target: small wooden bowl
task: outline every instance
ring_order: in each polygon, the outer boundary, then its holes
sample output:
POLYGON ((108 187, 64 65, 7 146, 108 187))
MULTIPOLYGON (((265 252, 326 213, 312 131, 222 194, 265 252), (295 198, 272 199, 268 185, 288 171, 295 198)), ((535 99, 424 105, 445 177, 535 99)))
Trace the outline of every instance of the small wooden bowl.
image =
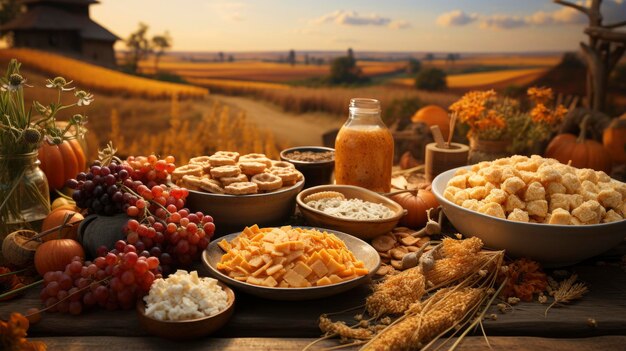
POLYGON ((174 340, 191 340, 209 335, 224 326, 228 321, 232 315, 234 310, 235 296, 233 290, 219 281, 218 285, 226 292, 228 304, 224 310, 212 316, 189 320, 173 321, 163 321, 148 317, 145 313, 145 304, 142 300, 137 303, 137 311, 139 322, 143 329, 156 336, 174 340))
POLYGON ((379 194, 360 187, 347 185, 322 185, 305 190, 299 193, 296 199, 298 206, 306 221, 309 225, 317 227, 331 229, 350 234, 361 239, 368 240, 388 232, 395 228, 401 217, 405 215, 405 211, 399 204, 388 198, 379 194), (354 198, 381 204, 389 208, 394 214, 392 217, 384 219, 363 220, 347 219, 335 217, 310 207, 304 203, 304 199, 313 193, 332 191, 341 193, 348 199, 354 198))

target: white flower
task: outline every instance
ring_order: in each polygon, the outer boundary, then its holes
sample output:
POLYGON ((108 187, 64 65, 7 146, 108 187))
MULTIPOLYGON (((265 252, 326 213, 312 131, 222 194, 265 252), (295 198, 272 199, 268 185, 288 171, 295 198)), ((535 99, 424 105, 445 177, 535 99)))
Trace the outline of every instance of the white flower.
POLYGON ((33 87, 27 84, 26 83, 26 79, 21 76, 21 75, 17 73, 14 73, 9 76, 9 80, 1 85, 0 90, 5 91, 13 92, 24 86, 33 87))
POLYGON ((77 101, 78 106, 89 105, 94 99, 93 95, 89 93, 82 90, 75 92, 75 95, 78 99, 78 103, 77 101))
POLYGON ((69 85, 74 82, 72 81, 67 82, 64 77, 56 77, 53 79, 47 79, 46 82, 46 87, 48 88, 52 88, 59 89, 62 91, 70 91, 75 89, 75 87, 66 87, 69 85))

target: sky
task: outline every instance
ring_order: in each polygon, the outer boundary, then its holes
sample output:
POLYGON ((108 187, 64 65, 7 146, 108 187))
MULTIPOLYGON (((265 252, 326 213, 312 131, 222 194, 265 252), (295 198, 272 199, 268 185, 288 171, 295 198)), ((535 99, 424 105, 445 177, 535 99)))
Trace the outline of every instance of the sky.
MULTIPOLYGON (((149 25, 151 35, 169 32, 173 39, 173 51, 223 51, 228 52, 249 51, 320 50, 344 50, 350 46, 356 51, 498 52, 561 51, 576 50, 580 41, 584 39, 583 30, 588 19, 575 10, 558 5, 549 0, 351 0, 347 1, 317 0, 124 0, 101 0, 100 4, 91 6, 91 17, 120 37, 125 38, 142 22, 149 25)), ((606 24, 626 20, 626 0, 605 0, 602 9, 606 24)), ((116 49, 124 49, 123 43, 118 42, 116 49)))

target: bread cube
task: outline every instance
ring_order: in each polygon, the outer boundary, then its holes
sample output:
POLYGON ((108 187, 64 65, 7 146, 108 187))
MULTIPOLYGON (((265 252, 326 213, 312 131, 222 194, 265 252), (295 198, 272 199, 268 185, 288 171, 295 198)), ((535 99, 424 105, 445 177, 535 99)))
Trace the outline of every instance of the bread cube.
POLYGON ((578 178, 581 182, 587 180, 593 183, 597 183, 598 181, 598 177, 596 173, 597 172, 592 169, 587 168, 583 169, 578 169, 576 170, 576 174, 578 178))
POLYGON ((569 210, 570 208, 570 211, 579 206, 585 201, 583 196, 579 194, 570 194, 569 197, 570 205, 569 210))
POLYGON ((508 220, 520 222, 524 222, 528 223, 529 221, 529 216, 527 212, 518 208, 516 208, 510 213, 509 214, 507 218, 508 220))
POLYGON ((481 175, 477 174, 471 174, 467 180, 467 181, 471 187, 483 186, 486 182, 485 178, 481 175))
POLYGON ((538 182, 533 182, 528 185, 528 186, 524 195, 524 200, 528 202, 530 201, 541 200, 545 200, 546 196, 545 195, 546 193, 544 188, 542 184, 538 182))
POLYGON ((526 203, 521 200, 517 195, 509 195, 506 200, 504 204, 505 211, 508 213, 513 211, 516 209, 525 209, 526 205, 526 203))
POLYGON ((549 211, 553 213, 557 209, 561 209, 566 210, 569 214, 570 206, 570 195, 564 194, 554 194, 550 196, 549 211))
POLYGON ((598 216, 598 207, 601 207, 597 201, 586 201, 572 211, 572 215, 585 224, 598 223, 601 217, 598 216))
POLYGON ((577 193, 581 187, 581 183, 577 176, 573 173, 567 173, 563 175, 562 179, 562 183, 566 189, 567 193, 572 194, 577 193))
POLYGON ((615 209, 619 208, 622 204, 622 194, 615 190, 603 190, 598 193, 597 198, 601 205, 607 208, 611 208, 615 209))
POLYGON ((488 182, 484 185, 485 187, 489 192, 494 189, 498 188, 500 187, 495 184, 490 182, 488 182))
POLYGON ((459 175, 465 175, 470 173, 470 170, 469 170, 465 168, 460 168, 462 169, 457 170, 454 175, 456 176, 459 175))
POLYGON ((540 162, 536 160, 528 160, 528 161, 516 163, 515 168, 520 171, 536 172, 540 166, 540 162))
POLYGON ((558 182, 549 182, 545 188, 548 196, 555 194, 565 194, 567 191, 566 187, 562 184, 558 182))
POLYGON ((497 159, 493 161, 492 160, 492 164, 502 166, 506 166, 512 164, 512 162, 510 158, 499 158, 501 159, 497 159))
POLYGON ((621 193, 623 199, 626 199, 626 183, 624 183, 614 180, 612 180, 611 184, 614 190, 615 190, 621 193))
POLYGON ((454 195, 458 192, 462 190, 462 189, 459 188, 454 186, 450 186, 448 185, 444 191, 444 195, 443 193, 444 198, 448 200, 449 201, 454 202, 454 195))
POLYGON ((450 179, 447 185, 449 186, 453 186, 462 189, 466 189, 467 185, 467 175, 457 175, 450 179))
POLYGON ((509 194, 515 194, 526 186, 525 182, 520 178, 516 176, 514 176, 504 180, 504 181, 501 185, 501 189, 508 193, 509 194))
POLYGON ((595 183, 588 180, 585 180, 581 182, 581 188, 582 190, 591 192, 598 193, 600 189, 599 188, 595 183))
POLYGON ((609 210, 605 215, 602 221, 603 223, 607 223, 619 221, 623 220, 623 217, 619 214, 613 210, 609 210))
POLYGON ((604 172, 602 171, 596 171, 597 181, 597 182, 602 183, 606 183, 611 182, 611 177, 604 172))
POLYGON ((562 177, 560 172, 559 172, 552 166, 548 164, 542 164, 544 165, 540 166, 537 172, 542 183, 557 182, 561 182, 562 177))
POLYGON ((479 209, 483 204, 483 203, 475 199, 464 200, 461 206, 464 208, 466 208, 474 211, 478 211, 479 209))
POLYGON ((478 186, 465 190, 470 192, 469 193, 471 199, 481 200, 488 196, 490 192, 485 186, 478 186))
POLYGON ((530 216, 545 217, 547 216, 548 212, 548 204, 546 200, 534 200, 526 203, 526 210, 530 216))
POLYGON ((539 176, 535 172, 523 171, 519 171, 520 177, 526 184, 529 184, 536 181, 537 182, 541 181, 540 180, 539 176))
POLYGON ((549 217, 549 219, 548 223, 550 224, 567 225, 571 225, 571 214, 567 210, 560 208, 558 208, 553 211, 549 217))
POLYGON ((458 205, 460 205, 464 202, 463 201, 470 199, 469 190, 459 190, 454 196, 454 203, 458 205))
POLYGON ((514 177, 518 177, 520 176, 520 172, 513 167, 511 166, 504 166, 502 169, 502 173, 501 177, 500 182, 503 182, 508 179, 514 177))
POLYGON ((498 167, 488 167, 480 170, 479 174, 482 174, 486 181, 493 183, 500 183, 502 175, 502 169, 498 167))
POLYGON ((486 202, 492 202, 496 203, 501 204, 505 202, 507 198, 507 193, 504 191, 500 189, 492 189, 489 194, 484 200, 486 202))
POLYGON ((589 191, 581 190, 580 192, 585 202, 586 201, 592 201, 590 200, 597 201, 598 199, 598 193, 593 192, 589 191))
POLYGON ((510 157, 511 163, 514 164, 521 162, 525 162, 529 160, 530 159, 526 156, 520 155, 514 155, 510 157))
POLYGON ((479 208, 478 212, 488 215, 496 217, 505 219, 506 217, 503 209, 502 206, 497 203, 493 202, 488 202, 483 205, 479 208))

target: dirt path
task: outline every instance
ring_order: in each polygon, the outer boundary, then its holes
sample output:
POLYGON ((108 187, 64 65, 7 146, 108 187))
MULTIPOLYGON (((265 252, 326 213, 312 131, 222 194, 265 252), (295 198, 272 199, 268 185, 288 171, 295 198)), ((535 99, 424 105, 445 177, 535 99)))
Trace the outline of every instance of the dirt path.
POLYGON ((293 146, 310 145, 322 145, 322 136, 325 132, 340 127, 344 122, 343 118, 320 112, 313 113, 297 114, 285 112, 278 107, 269 103, 260 101, 245 97, 211 94, 212 97, 227 104, 235 106, 246 111, 247 118, 252 122, 263 128, 273 131, 277 141, 293 146))

